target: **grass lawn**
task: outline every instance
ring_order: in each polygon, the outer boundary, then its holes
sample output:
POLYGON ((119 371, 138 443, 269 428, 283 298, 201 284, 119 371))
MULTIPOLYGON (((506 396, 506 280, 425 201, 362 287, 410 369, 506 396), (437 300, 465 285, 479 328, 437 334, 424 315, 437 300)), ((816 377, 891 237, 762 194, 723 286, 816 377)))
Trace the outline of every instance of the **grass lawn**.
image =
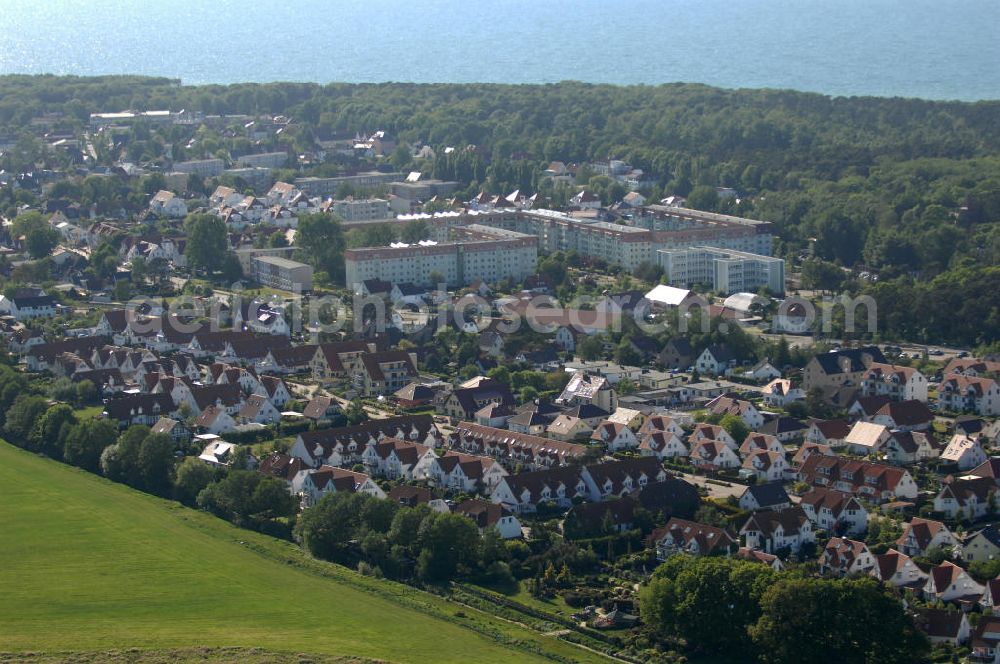
POLYGON ((553 599, 535 598, 527 589, 527 583, 518 583, 508 585, 479 585, 480 588, 500 594, 508 599, 540 611, 567 618, 579 610, 568 606, 558 593, 553 599))
POLYGON ((67 653, 132 648, 156 651, 196 648, 262 648, 270 651, 373 658, 397 662, 598 661, 597 655, 402 585, 361 576, 342 567, 310 560, 294 545, 236 528, 212 516, 152 497, 0 442, 0 482, 4 499, 0 520, 0 652, 67 653))
POLYGON ((92 419, 92 418, 100 416, 104 409, 104 404, 89 406, 83 408, 75 409, 74 413, 78 420, 92 419))

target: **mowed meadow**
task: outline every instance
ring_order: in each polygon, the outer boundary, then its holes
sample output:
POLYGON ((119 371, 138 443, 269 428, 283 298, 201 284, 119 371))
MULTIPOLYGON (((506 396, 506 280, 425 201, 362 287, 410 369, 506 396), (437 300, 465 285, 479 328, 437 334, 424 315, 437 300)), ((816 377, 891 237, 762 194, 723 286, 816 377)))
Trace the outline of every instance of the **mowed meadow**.
POLYGON ((0 442, 0 653, 82 653, 124 648, 155 650, 198 647, 262 648, 279 653, 312 653, 405 662, 594 661, 604 659, 580 648, 398 584, 367 578, 346 569, 309 559, 294 545, 237 528, 211 516, 133 490, 0 442))

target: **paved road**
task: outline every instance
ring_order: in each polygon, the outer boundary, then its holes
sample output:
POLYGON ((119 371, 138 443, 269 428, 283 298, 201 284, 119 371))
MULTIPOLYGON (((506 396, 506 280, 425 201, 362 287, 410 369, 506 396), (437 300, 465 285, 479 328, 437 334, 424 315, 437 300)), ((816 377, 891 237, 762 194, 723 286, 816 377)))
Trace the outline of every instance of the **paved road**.
POLYGON ((719 484, 707 483, 707 477, 685 473, 681 473, 682 478, 694 485, 704 487, 707 489, 710 497, 724 500, 730 496, 739 497, 747 487, 744 485, 725 482, 725 486, 719 484))
MULTIPOLYGON (((683 473, 680 476, 687 481, 697 486, 705 487, 708 491, 709 497, 724 500, 731 496, 739 498, 747 487, 738 483, 723 482, 725 486, 718 484, 706 482, 709 478, 698 475, 683 473)), ((799 496, 789 495, 793 504, 798 504, 800 500, 799 496)))

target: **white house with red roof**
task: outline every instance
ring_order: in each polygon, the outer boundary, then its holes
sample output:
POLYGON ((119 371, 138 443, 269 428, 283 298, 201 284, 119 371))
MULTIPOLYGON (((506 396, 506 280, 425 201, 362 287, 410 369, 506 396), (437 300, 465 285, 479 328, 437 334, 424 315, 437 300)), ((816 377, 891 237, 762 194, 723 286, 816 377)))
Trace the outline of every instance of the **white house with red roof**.
POLYGON ((923 588, 923 595, 926 600, 948 602, 955 601, 973 603, 978 603, 986 588, 974 580, 965 570, 951 562, 946 560, 939 565, 932 567, 929 571, 927 580, 923 588))
POLYGON ((716 440, 703 439, 696 442, 693 446, 690 453, 690 463, 700 470, 713 471, 724 469, 734 469, 740 467, 740 460, 736 453, 726 443, 716 440))
POLYGON ((938 390, 938 402, 941 409, 958 412, 973 412, 982 416, 995 416, 1000 415, 1000 386, 993 378, 981 377, 975 377, 959 374, 950 374, 943 379, 938 390))
POLYGON ((915 400, 927 403, 928 397, 927 379, 916 368, 877 362, 872 362, 862 376, 860 392, 865 396, 886 396, 895 401, 915 400))
POLYGON ((833 537, 828 542, 820 558, 819 565, 821 574, 839 576, 858 576, 868 574, 875 565, 875 558, 864 542, 840 537, 833 537))
POLYGON ((876 579, 889 586, 899 589, 911 589, 917 591, 922 590, 926 583, 928 575, 921 570, 913 561, 911 557, 895 549, 890 549, 885 553, 875 555, 875 564, 870 573, 876 579))

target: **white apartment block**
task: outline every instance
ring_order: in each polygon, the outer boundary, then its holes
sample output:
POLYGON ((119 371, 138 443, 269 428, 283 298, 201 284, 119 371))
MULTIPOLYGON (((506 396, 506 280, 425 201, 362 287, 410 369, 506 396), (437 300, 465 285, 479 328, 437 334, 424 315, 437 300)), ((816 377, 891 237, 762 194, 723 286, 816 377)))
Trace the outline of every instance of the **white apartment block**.
POLYGON ((727 294, 738 292, 755 292, 762 287, 774 294, 782 294, 784 290, 784 259, 728 249, 701 246, 683 249, 657 251, 658 264, 662 267, 670 285, 681 287, 689 287, 695 284, 707 284, 714 290, 727 294))
POLYGON ((225 168, 225 162, 221 159, 215 158, 213 159, 194 160, 174 163, 172 169, 174 172, 187 173, 193 173, 203 177, 215 177, 220 176, 225 168))
POLYGON ((375 199, 335 200, 329 203, 328 210, 347 222, 353 222, 392 219, 393 215, 388 201, 383 199, 373 198, 375 199))
POLYGON ((538 243, 535 237, 512 231, 473 224, 456 229, 460 237, 459 241, 440 243, 425 241, 411 245, 397 242, 391 247, 351 249, 345 251, 346 282, 350 287, 369 279, 378 279, 395 283, 408 282, 423 286, 438 286, 431 282, 431 275, 436 273, 442 277, 449 286, 465 286, 480 278, 489 284, 509 277, 519 281, 534 273, 538 255, 538 243))
POLYGON ((301 177, 294 180, 294 185, 310 196, 334 196, 341 185, 347 185, 357 190, 371 190, 386 186, 393 182, 403 181, 404 174, 396 172, 386 173, 378 171, 370 171, 357 174, 323 178, 319 177, 301 177))
POLYGON ((584 257, 598 258, 632 271, 642 263, 658 264, 660 251, 675 252, 692 249, 702 252, 717 251, 722 255, 712 260, 718 264, 718 289, 729 292, 756 291, 762 284, 778 294, 784 291, 784 261, 770 257, 772 242, 769 223, 699 211, 654 205, 637 209, 635 226, 575 217, 549 210, 498 209, 457 214, 436 214, 427 218, 430 234, 441 244, 346 250, 345 255, 347 283, 351 284, 374 278, 427 285, 429 273, 436 271, 444 275, 450 285, 465 285, 478 278, 490 281, 509 276, 520 278, 534 272, 537 253, 574 250, 584 257), (479 237, 455 242, 454 237, 463 233, 479 237), (496 257, 488 257, 489 252, 498 252, 496 257))
POLYGON ((253 154, 249 154, 238 157, 235 161, 235 166, 239 168, 266 168, 273 169, 285 167, 289 160, 288 153, 281 151, 276 152, 272 152, 253 154))
MULTIPOLYGON (((577 218, 551 210, 499 210, 461 215, 443 220, 454 227, 469 223, 511 230, 537 236, 540 251, 547 252, 575 250, 583 256, 603 259, 631 271, 644 262, 656 264, 658 260, 657 251, 673 251, 698 247, 707 247, 768 257, 771 251, 770 223, 685 209, 660 206, 646 206, 637 211, 634 226, 599 221, 591 218, 577 218)), ((739 266, 732 268, 733 281, 739 271, 739 266)), ((782 281, 784 267, 783 262, 780 266, 782 281)), ((783 292, 783 284, 775 292, 783 292)))

